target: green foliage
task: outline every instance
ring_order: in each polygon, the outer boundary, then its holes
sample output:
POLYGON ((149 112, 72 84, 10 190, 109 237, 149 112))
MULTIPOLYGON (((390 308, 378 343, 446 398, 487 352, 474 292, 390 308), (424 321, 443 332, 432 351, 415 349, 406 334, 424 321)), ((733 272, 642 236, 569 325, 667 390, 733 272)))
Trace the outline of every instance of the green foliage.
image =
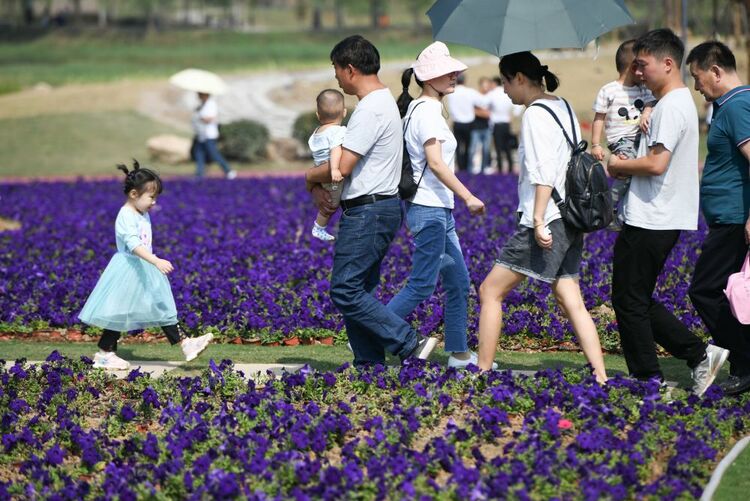
POLYGON ((257 161, 266 157, 266 150, 270 136, 266 126, 258 122, 251 120, 241 120, 220 126, 220 139, 219 144, 222 154, 231 160, 236 160, 252 162, 257 161))
MULTIPOLYGON (((309 112, 301 113, 297 118, 293 124, 292 137, 296 139, 305 145, 307 145, 308 139, 319 125, 315 110, 309 112)), ((346 125, 348 122, 350 114, 347 115, 342 122, 342 125, 346 125)))

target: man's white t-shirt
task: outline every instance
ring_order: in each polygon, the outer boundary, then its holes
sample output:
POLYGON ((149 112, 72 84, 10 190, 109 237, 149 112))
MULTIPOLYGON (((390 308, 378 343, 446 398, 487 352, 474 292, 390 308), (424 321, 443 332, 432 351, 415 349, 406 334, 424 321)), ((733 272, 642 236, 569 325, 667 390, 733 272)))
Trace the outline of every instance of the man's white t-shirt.
POLYGON ((494 125, 500 123, 510 123, 513 116, 518 116, 523 112, 523 107, 519 105, 514 105, 509 97, 504 91, 503 87, 496 87, 486 95, 488 103, 488 107, 490 112, 490 123, 494 125))
POLYGON ((648 148, 660 144, 672 153, 665 173, 658 176, 642 176, 634 175, 624 201, 624 218, 626 224, 640 228, 658 230, 696 230, 699 211, 699 180, 698 161, 699 127, 698 116, 692 96, 688 88, 684 87, 669 92, 659 100, 652 112, 649 132, 642 137, 639 148, 639 158, 648 154, 648 148))
POLYGON ((219 136, 218 123, 218 105, 214 97, 210 96, 199 109, 194 112, 192 121, 194 132, 200 142, 212 139, 216 140, 219 136), (209 118, 213 120, 207 124, 201 119, 209 118))
MULTIPOLYGON (((534 227, 533 216, 536 185, 555 187, 561 198, 565 198, 565 182, 567 167, 571 157, 572 150, 560 127, 548 111, 532 104, 525 111, 522 118, 519 157, 521 168, 518 184, 519 205, 517 210, 522 213, 520 224, 530 228, 534 227)), ((566 104, 561 98, 555 100, 539 99, 533 103, 541 103, 553 110, 565 129, 569 137, 573 140, 570 118, 566 104)), ((551 196, 544 215, 545 225, 561 217, 560 211, 551 196)), ((577 117, 573 114, 576 137, 580 140, 581 132, 577 117)))
POLYGON ((347 200, 370 194, 393 195, 397 193, 401 170, 403 150, 402 121, 396 103, 389 89, 385 88, 370 92, 359 101, 348 123, 343 147, 361 156, 350 176, 345 178, 342 193, 342 199, 347 200))
POLYGON ((486 108, 487 104, 484 96, 476 90, 464 85, 457 85, 454 92, 446 96, 448 108, 451 117, 455 123, 470 123, 474 121, 475 117, 475 107, 481 107, 486 108))
POLYGON ((419 183, 419 189, 411 202, 420 205, 454 209, 454 194, 434 174, 427 165, 424 144, 431 139, 435 139, 441 143, 442 159, 452 170, 455 166, 453 161, 457 143, 455 138, 442 114, 442 104, 435 99, 423 98, 411 102, 404 117, 405 131, 405 139, 414 174, 414 181, 419 183))

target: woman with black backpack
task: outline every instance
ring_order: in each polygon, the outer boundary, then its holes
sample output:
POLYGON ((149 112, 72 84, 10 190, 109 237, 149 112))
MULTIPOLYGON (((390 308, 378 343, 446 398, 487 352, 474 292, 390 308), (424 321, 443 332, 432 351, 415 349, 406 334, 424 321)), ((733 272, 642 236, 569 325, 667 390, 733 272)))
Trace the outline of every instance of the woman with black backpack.
POLYGON ((442 98, 454 91, 458 74, 466 69, 466 65, 451 57, 447 47, 441 42, 434 42, 422 51, 414 64, 402 74, 403 91, 397 102, 404 124, 405 155, 409 156, 416 193, 406 201, 406 221, 415 243, 412 269, 406 285, 388 304, 388 308, 404 319, 421 303, 432 295, 440 277, 446 294, 445 321, 445 351, 451 352, 447 365, 454 367, 464 367, 478 362, 477 355, 469 350, 467 344, 468 300, 470 280, 456 231, 453 215, 454 194, 463 199, 472 215, 484 213, 484 203, 473 195, 453 173, 453 160, 456 149, 456 140, 443 115, 442 98), (408 91, 412 75, 422 90, 420 96, 413 100, 408 91))
POLYGON ((564 201, 566 172, 572 150, 553 114, 564 124, 575 129, 566 131, 569 136, 581 137, 579 122, 564 100, 551 94, 559 85, 559 79, 530 52, 521 52, 502 57, 499 67, 504 89, 514 104, 527 106, 522 118, 519 158, 521 169, 518 186, 518 228, 505 244, 498 259, 480 287, 479 354, 479 367, 487 371, 491 367, 502 325, 502 302, 515 287, 528 277, 550 283, 560 309, 570 321, 588 361, 593 368, 596 380, 603 384, 607 379, 598 333, 592 319, 585 306, 578 281, 583 243, 583 233, 563 221, 560 211, 552 198, 554 189, 564 201))

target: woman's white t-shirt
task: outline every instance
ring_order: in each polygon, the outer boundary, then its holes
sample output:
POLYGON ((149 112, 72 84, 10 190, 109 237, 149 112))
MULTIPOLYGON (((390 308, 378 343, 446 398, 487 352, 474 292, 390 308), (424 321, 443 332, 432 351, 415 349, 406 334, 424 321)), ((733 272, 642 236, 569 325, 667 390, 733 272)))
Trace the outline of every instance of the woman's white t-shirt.
MULTIPOLYGON (((534 227, 533 219, 536 185, 542 185, 556 188, 561 198, 565 199, 565 177, 572 150, 565 138, 560 127, 548 111, 532 104, 523 113, 519 149, 519 158, 521 169, 518 184, 519 205, 517 210, 522 213, 520 224, 530 228, 534 227)), ((543 104, 554 111, 570 138, 574 140, 571 129, 570 116, 565 102, 558 98, 554 100, 540 99, 533 102, 543 104)), ((545 225, 561 217, 559 210, 551 197, 544 215, 545 225)), ((580 142, 581 132, 577 117, 573 114, 576 136, 580 142)))
POLYGON ((218 105, 214 97, 211 96, 204 102, 202 106, 195 111, 192 118, 192 122, 194 133, 200 142, 213 139, 218 139, 219 135, 218 124, 218 105), (207 123, 201 120, 205 118, 213 119, 207 123))
POLYGON ((442 157, 444 163, 452 169, 457 142, 446 121, 442 114, 442 105, 440 101, 428 98, 421 98, 411 102, 403 120, 405 125, 409 124, 404 134, 407 150, 410 157, 414 174, 414 181, 418 182, 422 176, 417 193, 411 201, 416 204, 433 207, 454 209, 454 193, 442 183, 427 166, 424 144, 431 139, 435 139, 441 143, 442 157))

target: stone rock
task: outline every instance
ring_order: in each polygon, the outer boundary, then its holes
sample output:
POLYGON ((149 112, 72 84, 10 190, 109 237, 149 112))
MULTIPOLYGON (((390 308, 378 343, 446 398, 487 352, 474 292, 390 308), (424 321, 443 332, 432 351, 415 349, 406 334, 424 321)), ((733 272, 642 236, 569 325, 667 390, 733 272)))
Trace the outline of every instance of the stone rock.
POLYGON ((192 140, 182 137, 170 134, 165 134, 152 137, 147 142, 147 148, 152 159, 169 164, 178 164, 190 161, 190 151, 192 140))
POLYGON ((307 148, 302 146, 299 141, 293 138, 274 138, 269 143, 267 149, 267 155, 269 160, 274 161, 293 161, 304 157, 307 152, 307 148))

